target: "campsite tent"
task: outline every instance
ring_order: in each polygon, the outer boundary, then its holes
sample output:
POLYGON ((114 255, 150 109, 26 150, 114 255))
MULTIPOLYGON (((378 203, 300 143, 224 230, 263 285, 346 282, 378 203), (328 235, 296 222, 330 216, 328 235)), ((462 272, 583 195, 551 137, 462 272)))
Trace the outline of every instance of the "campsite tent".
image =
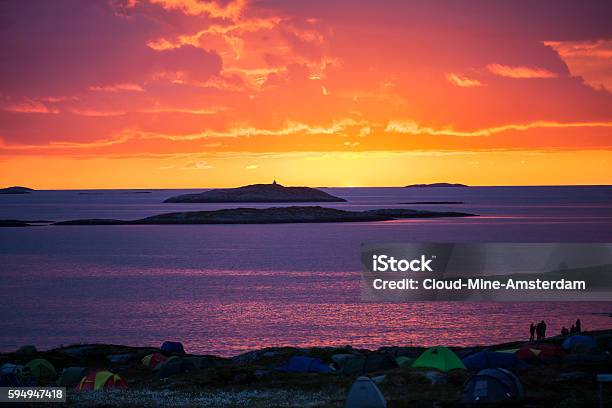
POLYGON ((444 372, 458 368, 465 369, 466 367, 454 352, 445 347, 437 346, 438 347, 433 347, 426 350, 413 362, 412 367, 434 368, 444 372))
POLYGON ((86 377, 88 369, 84 367, 66 367, 62 372, 57 382, 57 386, 74 386, 78 384, 85 375, 86 377))
POLYGON ((514 399, 523 395, 523 388, 517 377, 511 372, 502 368, 484 369, 469 379, 464 388, 463 394, 461 402, 466 404, 475 403, 495 403, 514 399))
POLYGON ((517 357, 522 360, 535 360, 541 352, 541 350, 528 346, 524 346, 515 351, 516 358, 517 357))
POLYGON ((332 371, 332 368, 328 365, 324 364, 319 358, 315 358, 303 356, 292 356, 285 364, 276 368, 277 371, 288 372, 302 372, 300 373, 309 372, 328 373, 332 371))
POLYGON ((6 363, 0 367, 0 386, 4 387, 17 386, 22 386, 21 379, 23 366, 9 363, 6 363))
POLYGON ((10 363, 4 363, 0 368, 0 375, 9 374, 15 374, 20 375, 23 368, 25 368, 21 365, 18 365, 10 363))
POLYGON ((152 353, 154 354, 145 355, 147 356, 143 357, 141 361, 143 366, 153 369, 161 363, 162 363, 167 360, 167 357, 160 353, 152 353))
POLYGON ((481 351, 464 358, 462 361, 467 369, 479 371, 489 368, 524 368, 527 366, 525 362, 521 361, 515 354, 489 351, 481 351))
POLYGON ((169 341, 165 341, 162 345, 161 348, 162 352, 174 354, 185 354, 185 351, 182 343, 178 342, 169 341))
POLYGON ((592 337, 584 335, 575 335, 570 337, 563 341, 562 346, 565 350, 570 350, 579 344, 584 345, 583 347, 592 348, 596 347, 597 345, 596 341, 592 337))
POLYGON ((389 355, 381 353, 370 353, 366 355, 353 355, 352 358, 346 359, 340 363, 340 369, 343 375, 363 375, 377 371, 398 367, 398 365, 394 358, 389 355))
POLYGON ((358 377, 351 387, 344 406, 346 408, 386 408, 387 405, 384 397, 380 390, 370 378, 366 377, 358 377))
POLYGON ((126 381, 118 375, 108 371, 99 371, 95 372, 91 372, 82 379, 75 389, 80 390, 88 390, 111 389, 126 389, 127 385, 126 381))
POLYGON ((539 359, 544 360, 560 359, 565 357, 566 353, 561 346, 554 344, 542 344, 534 347, 541 352, 538 355, 539 359))
POLYGON ((193 371, 197 370, 193 362, 187 359, 178 356, 174 356, 169 358, 165 361, 157 365, 156 369, 158 378, 167 378, 179 374, 193 371))
POLYGON ((29 369, 32 377, 38 380, 41 379, 51 379, 56 377, 57 373, 54 367, 48 360, 40 358, 32 360, 25 365, 26 368, 29 369))

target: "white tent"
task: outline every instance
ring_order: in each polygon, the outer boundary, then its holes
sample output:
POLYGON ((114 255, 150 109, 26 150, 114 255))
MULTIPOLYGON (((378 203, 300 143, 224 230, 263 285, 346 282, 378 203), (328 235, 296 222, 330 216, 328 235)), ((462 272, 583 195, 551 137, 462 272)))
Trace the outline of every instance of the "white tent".
POLYGON ((356 381, 353 384, 348 394, 344 407, 347 408, 386 408, 387 406, 385 398, 375 383, 369 377, 358 377, 356 381))

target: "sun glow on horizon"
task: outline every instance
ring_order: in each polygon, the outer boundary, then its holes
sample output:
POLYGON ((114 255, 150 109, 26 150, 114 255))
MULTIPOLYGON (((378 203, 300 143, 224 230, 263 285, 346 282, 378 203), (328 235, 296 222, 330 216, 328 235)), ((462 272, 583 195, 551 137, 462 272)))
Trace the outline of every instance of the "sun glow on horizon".
POLYGON ((55 4, 42 4, 37 8, 18 2, 5 4, 5 15, 15 17, 0 41, 7 62, 0 67, 3 89, 0 95, 0 184, 50 188, 134 188, 229 187, 282 178, 287 185, 332 186, 396 186, 453 180, 472 185, 612 184, 609 168, 612 157, 612 29, 602 14, 579 4, 556 5, 559 14, 587 20, 571 25, 561 19, 552 23, 540 10, 519 12, 492 1, 482 13, 472 13, 473 4, 458 10, 429 4, 396 3, 356 4, 348 9, 341 1, 300 3, 176 0, 114 1, 104 6, 69 0, 55 4), (469 17, 471 24, 455 24, 469 17))

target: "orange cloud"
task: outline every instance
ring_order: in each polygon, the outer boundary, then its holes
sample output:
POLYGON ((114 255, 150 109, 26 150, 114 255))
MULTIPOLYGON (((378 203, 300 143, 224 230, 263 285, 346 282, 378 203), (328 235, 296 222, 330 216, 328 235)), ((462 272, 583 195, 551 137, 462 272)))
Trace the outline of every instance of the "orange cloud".
POLYGON ((53 114, 57 114, 61 112, 57 109, 50 108, 41 102, 27 98, 26 97, 25 101, 18 103, 14 104, 10 104, 2 108, 4 110, 9 112, 26 113, 36 113, 53 114))
POLYGON ((612 128, 612 122, 583 122, 565 123, 550 121, 537 121, 525 124, 511 124, 493 127, 478 129, 471 131, 461 131, 455 130, 451 127, 436 129, 429 127, 424 127, 413 121, 390 121, 385 128, 385 132, 404 133, 416 135, 442 135, 466 137, 473 137, 488 136, 509 131, 524 131, 536 128, 588 128, 599 127, 612 128))
POLYGON ((78 149, 102 147, 106 147, 118 144, 122 144, 129 140, 130 136, 126 134, 110 137, 112 138, 98 140, 90 142, 74 142, 52 141, 47 144, 7 144, 0 138, 0 149, 11 150, 43 150, 66 149, 78 149))
POLYGON ((187 163, 181 167, 179 168, 182 170, 205 170, 210 169, 214 166, 212 166, 205 161, 194 161, 196 162, 191 162, 187 163))
POLYGON ((558 76, 557 74, 548 70, 538 67, 516 66, 510 66, 498 64, 488 64, 487 69, 493 74, 504 77, 521 79, 530 78, 554 78, 558 76))
POLYGON ((94 92, 120 92, 124 91, 143 92, 144 90, 140 85, 133 83, 119 83, 119 84, 100 86, 90 86, 87 90, 94 92))
POLYGON ((186 14, 195 16, 205 14, 211 16, 209 17, 235 20, 239 18, 247 5, 247 0, 235 0, 229 2, 224 6, 215 1, 185 0, 148 0, 153 4, 158 4, 163 8, 169 10, 180 10, 186 14))
POLYGON ((483 86, 484 84, 479 81, 475 79, 471 79, 462 75, 454 73, 447 73, 445 76, 448 81, 453 84, 460 87, 474 87, 483 86))
POLYGON ((91 109, 72 109, 71 112, 76 115, 91 117, 109 117, 125 115, 128 112, 118 111, 106 111, 91 109))
POLYGON ((230 138, 256 136, 284 136, 300 134, 315 135, 330 135, 344 132, 350 126, 356 126, 362 123, 349 118, 345 118, 334 122, 328 126, 315 126, 297 122, 288 122, 285 127, 275 129, 259 128, 249 126, 241 127, 234 127, 226 131, 205 131, 201 133, 188 135, 172 135, 157 133, 141 133, 142 137, 153 139, 164 139, 178 141, 184 141, 211 138, 230 138))

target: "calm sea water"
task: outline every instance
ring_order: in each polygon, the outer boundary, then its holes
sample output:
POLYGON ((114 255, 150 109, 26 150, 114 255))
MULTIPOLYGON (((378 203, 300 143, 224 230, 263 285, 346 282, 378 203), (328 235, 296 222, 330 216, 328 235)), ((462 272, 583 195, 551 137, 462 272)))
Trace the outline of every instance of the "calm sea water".
MULTIPOLYGON (((480 214, 478 218, 415 220, 369 223, 254 225, 99 226, 0 228, 0 350, 7 351, 26 343, 46 348, 80 342, 98 342, 156 346, 168 338, 183 341, 189 351, 230 355, 267 346, 351 345, 372 348, 387 345, 470 345, 526 338, 530 321, 546 319, 551 334, 580 317, 586 329, 612 328, 612 301, 595 303, 475 303, 431 302, 400 304, 359 302, 360 262, 360 243, 502 241, 523 242, 612 242, 612 187, 482 187, 466 188, 331 188, 325 190, 349 201, 326 206, 349 209, 388 208, 415 208, 465 211, 480 214), (401 205, 409 201, 464 201, 461 205, 401 205)), ((90 191, 42 191, 27 195, 0 195, 0 219, 59 220, 82 218, 133 219, 164 212, 237 207, 233 204, 162 204, 163 199, 188 190, 118 190, 90 191)))

